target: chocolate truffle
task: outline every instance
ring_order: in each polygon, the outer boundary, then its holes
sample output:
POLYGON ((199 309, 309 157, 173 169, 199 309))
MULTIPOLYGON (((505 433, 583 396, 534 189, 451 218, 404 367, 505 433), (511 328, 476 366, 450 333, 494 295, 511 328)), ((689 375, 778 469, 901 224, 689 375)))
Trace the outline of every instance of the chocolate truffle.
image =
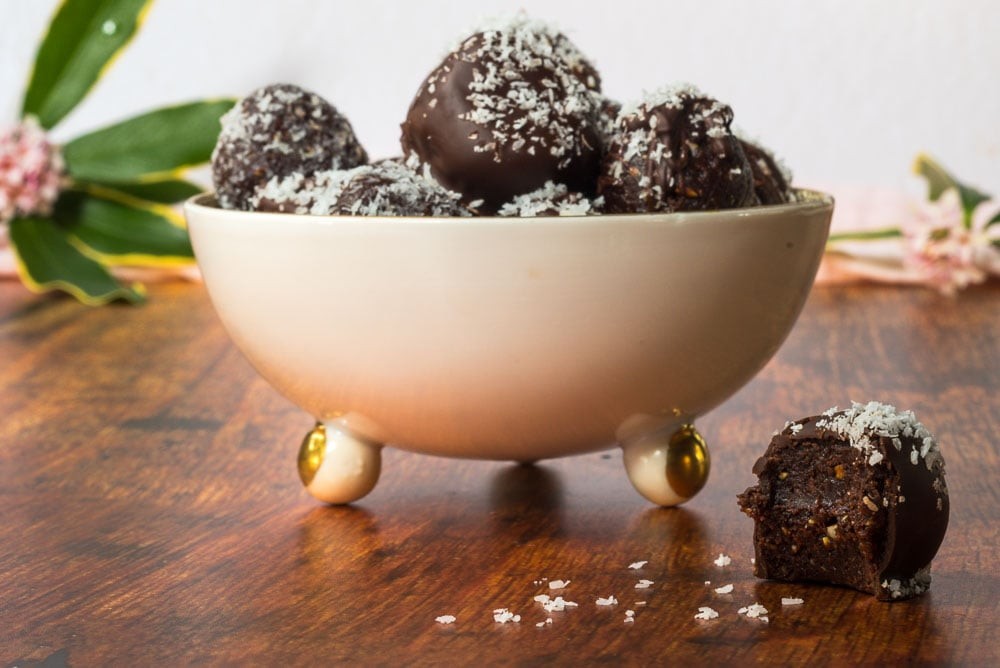
POLYGON ((597 117, 599 97, 595 91, 599 84, 596 74, 566 37, 539 23, 520 17, 501 25, 482 30, 465 39, 427 78, 414 98, 402 127, 401 145, 405 154, 418 156, 444 186, 461 193, 467 201, 483 200, 485 211, 493 211, 517 195, 537 189, 547 181, 564 183, 573 190, 592 194, 600 161, 601 140, 597 117))
POLYGON ((569 216, 583 216, 599 213, 603 201, 599 198, 593 201, 581 193, 569 190, 564 184, 559 184, 549 181, 543 187, 529 193, 517 196, 500 208, 497 215, 503 217, 569 216))
POLYGON ((280 178, 296 173, 307 174, 330 169, 348 169, 367 162, 367 155, 358 142, 348 121, 330 104, 318 95, 289 84, 276 84, 257 89, 245 97, 221 118, 222 128, 212 156, 212 175, 218 201, 223 208, 248 209, 255 190, 275 177, 280 178))
POLYGON ((256 210, 318 215, 394 216, 471 216, 470 210, 460 202, 460 195, 443 187, 427 175, 406 165, 387 159, 376 165, 367 165, 344 171, 326 171, 307 176, 297 173, 281 179, 274 178, 256 193, 253 200, 256 210))
POLYGON ((780 164, 772 153, 762 146, 743 137, 739 137, 741 147, 748 160, 752 174, 754 191, 761 204, 768 205, 785 203, 793 200, 794 196, 790 189, 791 175, 789 171, 780 164))
POLYGON ((612 140, 616 133, 617 119, 622 107, 621 103, 610 98, 604 97, 599 98, 598 119, 598 126, 602 141, 602 148, 606 151, 610 146, 612 140))
POLYGON ((728 209, 756 204, 751 169, 738 140, 730 130, 733 115, 730 107, 706 96, 691 85, 662 88, 637 104, 622 109, 609 147, 601 165, 598 193, 605 197, 607 211, 615 213, 728 209))
POLYGON ((752 468, 760 481, 739 496, 739 505, 754 520, 755 576, 782 581, 817 581, 852 587, 886 601, 900 600, 921 594, 930 587, 930 565, 946 532, 949 515, 949 497, 944 475, 944 462, 934 438, 910 411, 898 412, 893 406, 871 402, 791 422, 773 438, 765 453, 752 468))

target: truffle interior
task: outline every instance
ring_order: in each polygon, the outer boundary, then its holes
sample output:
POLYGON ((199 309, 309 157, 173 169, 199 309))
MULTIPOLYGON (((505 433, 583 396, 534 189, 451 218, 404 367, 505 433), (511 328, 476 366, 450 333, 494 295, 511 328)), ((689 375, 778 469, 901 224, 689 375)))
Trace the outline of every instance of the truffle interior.
POLYGON ((870 466, 863 452, 846 443, 805 439, 777 439, 754 468, 761 482, 740 495, 740 505, 755 521, 755 576, 788 581, 806 580, 833 583, 875 594, 887 550, 889 513, 880 512, 891 472, 888 466, 870 466))

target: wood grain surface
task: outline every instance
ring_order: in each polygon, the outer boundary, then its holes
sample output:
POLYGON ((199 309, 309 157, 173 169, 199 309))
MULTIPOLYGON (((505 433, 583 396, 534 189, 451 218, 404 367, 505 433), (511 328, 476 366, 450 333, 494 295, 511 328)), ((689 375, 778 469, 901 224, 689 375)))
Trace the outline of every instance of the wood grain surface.
POLYGON ((352 507, 321 507, 302 490, 294 468, 298 444, 313 420, 270 389, 229 342, 199 285, 156 286, 148 306, 90 309, 58 297, 30 295, 12 281, 0 286, 0 666, 227 665, 718 664, 1000 664, 1000 577, 996 563, 1000 514, 1000 284, 971 289, 953 301, 926 291, 871 286, 815 290, 787 344, 753 382, 698 423, 714 454, 711 480, 701 494, 680 509, 655 509, 631 490, 617 450, 526 466, 432 458, 386 449, 381 482, 372 494, 352 507), (758 581, 751 575, 752 523, 736 508, 735 495, 752 483, 751 464, 783 421, 853 401, 877 399, 911 409, 936 433, 946 459, 952 506, 951 526, 933 568, 932 591, 920 599, 891 605, 843 588, 758 581), (540 593, 560 594, 579 606, 547 615, 531 598, 540 593), (755 601, 769 609, 767 624, 736 613, 755 601), (502 607, 522 616, 519 623, 496 624, 492 612, 502 607), (700 605, 719 611, 715 621, 694 620, 700 605), (545 578, 571 580, 564 590, 550 593, 545 578), (781 606, 781 597, 802 597, 802 606, 781 606), (596 606, 595 599, 612 595, 618 606, 596 606), (721 552, 733 559, 725 568, 712 563, 721 552), (445 613, 457 617, 451 626, 434 622, 445 613), (713 588, 731 583, 732 594, 716 594, 713 588), (654 581, 648 589, 634 588, 640 578, 654 581))

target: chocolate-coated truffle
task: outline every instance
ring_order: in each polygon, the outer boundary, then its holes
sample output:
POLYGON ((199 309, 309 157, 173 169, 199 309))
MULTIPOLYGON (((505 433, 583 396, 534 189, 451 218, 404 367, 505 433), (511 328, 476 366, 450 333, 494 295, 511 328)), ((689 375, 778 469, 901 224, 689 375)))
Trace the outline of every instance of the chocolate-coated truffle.
POLYGON ((599 213, 603 199, 592 200, 582 193, 569 190, 564 184, 557 184, 551 181, 546 183, 543 187, 529 193, 517 196, 500 208, 496 215, 503 217, 571 216, 583 216, 599 213))
POLYGON ((482 30, 465 39, 426 79, 412 103, 402 127, 401 143, 405 154, 418 156, 444 186, 461 193, 467 201, 483 200, 485 211, 493 211, 516 195, 532 191, 550 180, 566 184, 573 190, 592 194, 600 160, 601 140, 597 120, 599 81, 565 37, 538 23, 520 17, 498 27, 482 30))
POLYGON ((910 411, 899 412, 891 406, 871 401, 789 423, 772 441, 753 469, 760 482, 740 495, 739 502, 744 512, 754 519, 755 576, 782 581, 808 580, 847 586, 875 595, 880 600, 900 600, 921 594, 930 586, 930 566, 946 531, 949 515, 949 497, 944 475, 944 462, 934 438, 910 411))
POLYGON ((256 210, 318 215, 395 216, 471 216, 470 210, 461 203, 459 194, 446 189, 427 175, 409 165, 386 159, 374 165, 367 165, 344 171, 324 171, 307 176, 299 173, 280 179, 274 178, 256 193, 252 201, 256 210))
POLYGON ((661 89, 634 106, 622 110, 618 117, 615 132, 602 163, 597 192, 605 197, 606 211, 616 213, 727 209, 757 204, 750 167, 737 138, 729 131, 733 116, 730 107, 702 94, 695 87, 684 85, 661 89))
POLYGON ((739 141, 749 163, 753 179, 754 192, 761 203, 765 205, 779 204, 792 201, 793 197, 790 187, 791 176, 789 172, 780 165, 772 153, 762 146, 740 136, 739 141))
POLYGON ((303 174, 332 169, 348 169, 367 162, 367 155, 358 142, 348 121, 330 104, 318 95, 289 84, 276 84, 257 89, 245 97, 222 118, 222 127, 212 158, 212 173, 218 201, 223 208, 248 209, 255 190, 275 177, 281 178, 297 172, 303 174))

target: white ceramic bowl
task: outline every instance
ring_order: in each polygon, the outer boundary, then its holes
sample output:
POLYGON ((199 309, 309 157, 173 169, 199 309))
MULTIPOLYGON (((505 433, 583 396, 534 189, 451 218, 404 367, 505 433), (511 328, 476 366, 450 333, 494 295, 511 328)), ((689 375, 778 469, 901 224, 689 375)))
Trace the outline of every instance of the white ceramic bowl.
POLYGON ((809 292, 827 237, 834 203, 821 193, 803 192, 800 203, 714 212, 549 218, 405 218, 325 217, 222 210, 210 195, 192 199, 185 208, 196 256, 213 304, 234 341, 265 379, 318 420, 299 457, 303 480, 317 497, 333 503, 349 502, 367 493, 377 481, 382 443, 437 456, 531 461, 623 446, 630 479, 640 492, 658 504, 673 505, 695 494, 708 471, 707 452, 694 429, 682 429, 749 381, 777 350, 793 325, 809 292))

